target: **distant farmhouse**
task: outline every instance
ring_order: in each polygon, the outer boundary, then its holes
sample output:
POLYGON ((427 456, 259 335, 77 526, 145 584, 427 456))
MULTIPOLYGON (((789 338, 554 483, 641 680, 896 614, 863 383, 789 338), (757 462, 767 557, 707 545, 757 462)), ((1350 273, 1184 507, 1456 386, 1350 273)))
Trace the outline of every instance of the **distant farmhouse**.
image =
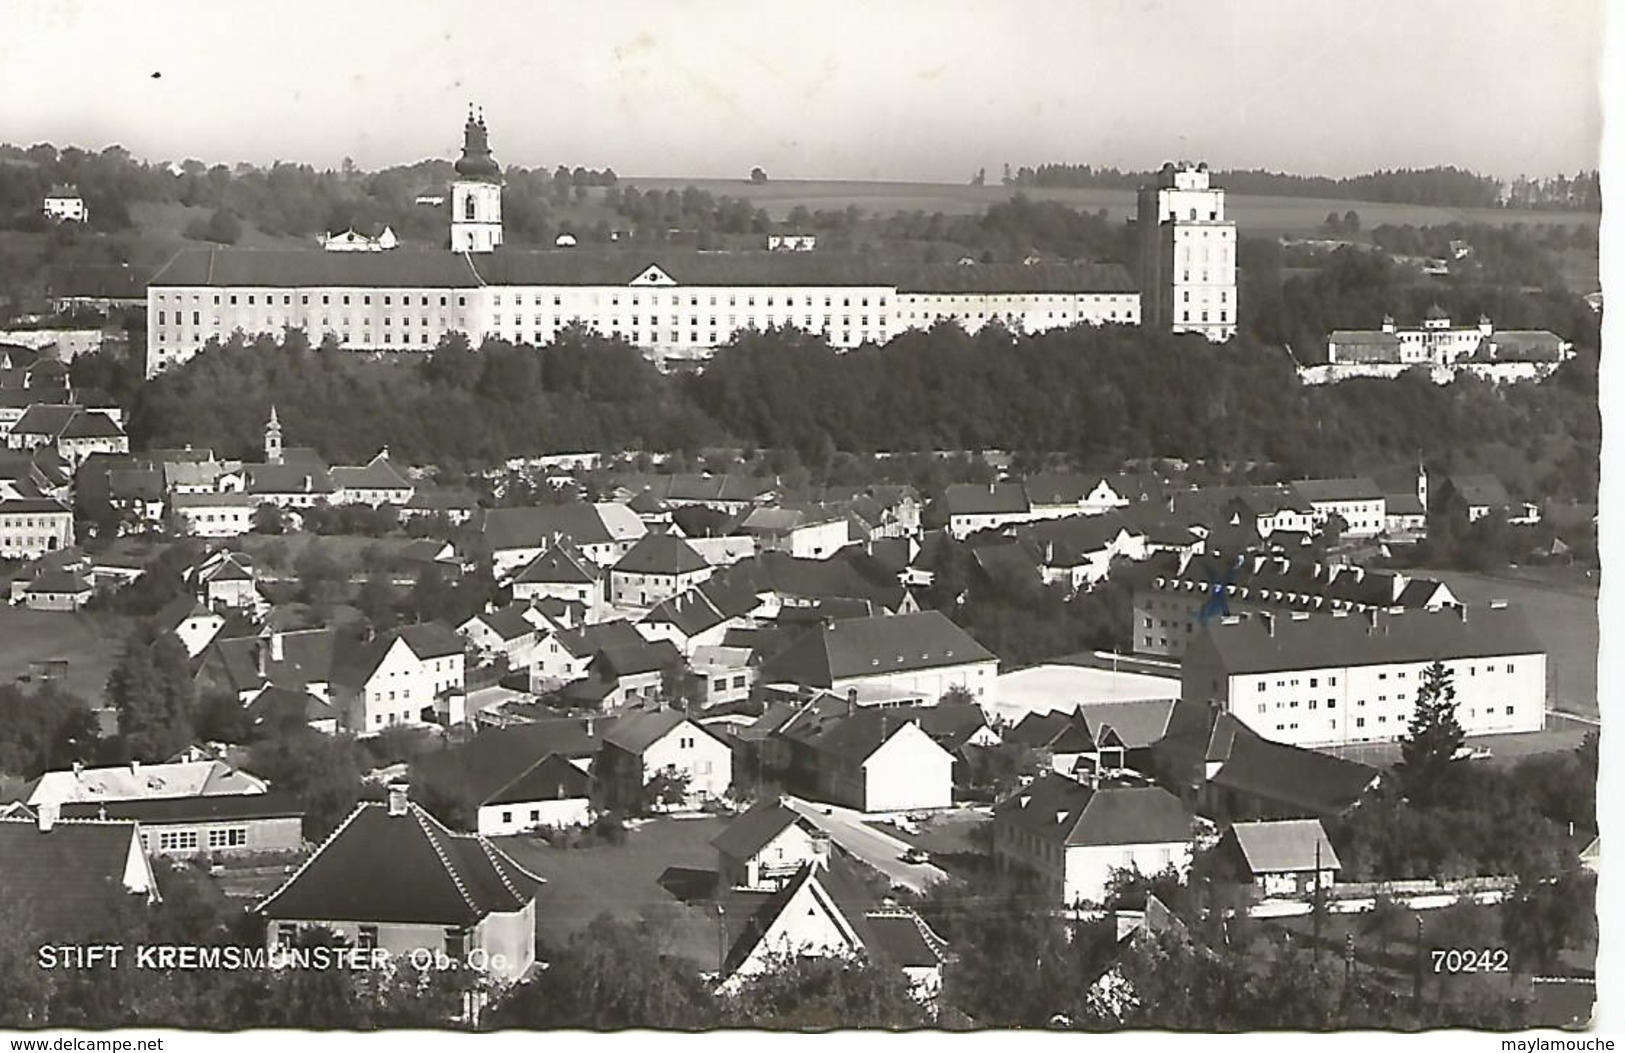
POLYGON ((45 216, 54 220, 83 223, 88 222, 89 214, 84 201, 77 187, 69 184, 59 184, 52 187, 43 199, 42 211, 45 216))

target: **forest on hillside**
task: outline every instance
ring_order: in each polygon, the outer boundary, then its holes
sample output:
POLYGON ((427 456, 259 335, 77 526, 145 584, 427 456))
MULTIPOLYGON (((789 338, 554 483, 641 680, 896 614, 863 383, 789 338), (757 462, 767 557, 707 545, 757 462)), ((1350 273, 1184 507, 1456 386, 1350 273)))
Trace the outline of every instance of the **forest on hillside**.
POLYGON ((1499 387, 1466 377, 1440 387, 1419 376, 1303 387, 1287 354, 1243 335, 1229 345, 1128 327, 1084 327, 1020 337, 991 326, 971 336, 951 324, 841 354, 817 338, 789 330, 741 333, 697 375, 662 375, 630 344, 572 331, 542 349, 490 340, 476 351, 451 338, 430 354, 381 359, 311 348, 295 333, 286 344, 237 338, 141 385, 134 396, 129 428, 136 447, 212 446, 221 457, 254 456, 269 407, 277 404, 289 443, 314 446, 333 463, 356 463, 385 446, 407 463, 468 466, 568 450, 673 450, 692 456, 711 446, 788 451, 819 481, 846 455, 1002 448, 1037 459, 1052 453, 1102 469, 1138 457, 1270 465, 1287 477, 1342 475, 1387 463, 1472 464, 1481 446, 1513 451, 1531 488, 1556 499, 1595 501, 1599 436, 1595 348, 1586 348, 1544 383, 1499 387))

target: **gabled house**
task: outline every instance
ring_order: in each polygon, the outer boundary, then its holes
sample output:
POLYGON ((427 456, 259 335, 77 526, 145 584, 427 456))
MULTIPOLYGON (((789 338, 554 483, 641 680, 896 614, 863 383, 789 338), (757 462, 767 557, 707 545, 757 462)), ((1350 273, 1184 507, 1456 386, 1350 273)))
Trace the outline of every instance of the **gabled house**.
POLYGON ((850 687, 883 686, 922 692, 935 700, 954 687, 963 689, 975 700, 985 705, 996 701, 997 658, 937 610, 904 615, 846 619, 802 634, 782 652, 765 660, 762 676, 763 683, 790 683, 844 694, 850 687))
POLYGON ((437 723, 449 726, 465 722, 465 652, 463 639, 437 622, 407 626, 359 643, 342 640, 334 656, 332 674, 332 703, 339 713, 342 727, 358 735, 371 735, 398 724, 437 723))
POLYGON ((701 648, 721 646, 729 630, 754 625, 751 615, 759 606, 758 595, 744 578, 725 575, 711 578, 698 587, 657 604, 636 622, 638 632, 651 641, 668 640, 686 656, 691 657, 701 648))
POLYGON ((684 780, 686 807, 722 798, 732 785, 732 752, 729 745, 676 709, 661 709, 625 713, 605 734, 595 773, 606 801, 618 808, 634 807, 643 800, 645 786, 659 773, 671 771, 684 780))
MULTIPOLYGON (((241 493, 257 506, 266 503, 288 510, 306 509, 319 503, 334 504, 338 491, 325 464, 317 461, 313 463, 303 462, 246 465, 241 472, 241 493)), ((223 487, 234 476, 221 477, 223 487)))
POLYGON ((288 727, 303 725, 324 734, 336 734, 338 730, 338 713, 328 701, 308 691, 267 684, 245 704, 245 714, 251 726, 288 727))
POLYGON ((976 532, 1028 521, 1032 518, 1032 510, 1025 487, 1017 483, 990 483, 984 484, 953 484, 946 487, 943 498, 948 520, 947 533, 955 539, 961 540, 976 532))
POLYGON ((549 827, 584 825, 592 820, 593 776, 589 773, 607 725, 553 720, 482 731, 468 742, 417 757, 411 767, 413 781, 441 797, 468 801, 474 808, 475 831, 485 836, 503 836, 549 827))
POLYGON ((1315 513, 1315 531, 1323 530, 1331 516, 1339 516, 1345 523, 1341 536, 1349 538, 1372 538, 1384 533, 1387 525, 1386 494, 1374 480, 1368 477, 1301 480, 1293 484, 1293 488, 1301 498, 1309 502, 1315 513))
POLYGON ((859 707, 854 697, 842 705, 806 705, 797 710, 771 733, 787 747, 789 783, 808 797, 868 812, 887 812, 948 807, 952 805, 956 755, 941 745, 923 728, 924 714, 922 707, 859 707))
POLYGON ((997 804, 994 810, 994 856, 1001 869, 1022 870, 1036 875, 1059 907, 1102 902, 1115 870, 1127 870, 1149 875, 1171 868, 1182 874, 1190 868, 1195 820, 1177 798, 1158 786, 1091 785, 1056 774, 1045 774, 997 804))
POLYGON ((851 543, 848 515, 842 508, 811 504, 754 508, 745 517, 737 531, 754 538, 759 551, 774 551, 785 552, 796 558, 824 559, 851 543))
POLYGON ((448 523, 454 526, 461 526, 471 521, 479 511, 478 498, 471 491, 456 489, 415 486, 410 499, 400 509, 399 516, 403 522, 419 518, 430 518, 442 515, 448 523))
POLYGON ((1040 473, 1028 478, 1024 484, 1033 519, 1044 519, 1099 515, 1130 504, 1129 488, 1107 476, 1048 473, 1040 473))
POLYGON ((239 537, 252 531, 256 514, 262 503, 273 503, 261 497, 240 492, 220 492, 216 493, 181 493, 169 495, 169 507, 181 530, 188 535, 203 538, 218 538, 239 537))
POLYGON ((225 608, 237 610, 263 611, 268 605, 259 591, 252 557, 243 553, 220 548, 187 573, 187 579, 198 600, 212 609, 225 608))
POLYGON ((1113 559, 1122 558, 1143 561, 1149 557, 1147 538, 1121 516, 1102 511, 1098 514, 1049 519, 1017 530, 1016 538, 1038 565, 1043 584, 1061 585, 1073 592, 1093 587, 1106 577, 1113 559))
POLYGON ((644 535, 612 568, 609 575, 609 598, 611 603, 621 607, 649 608, 698 586, 710 577, 715 568, 683 540, 671 534, 651 534, 644 535))
POLYGON ((721 888, 779 889, 817 855, 819 831, 809 820, 784 805, 780 799, 763 799, 734 819, 712 842, 718 853, 718 872, 721 888))
POLYGON ((1253 819, 1284 819, 1341 815, 1356 806, 1380 781, 1380 772, 1375 768, 1328 754, 1268 740, 1230 714, 1218 714, 1209 737, 1196 800, 1199 813, 1217 822, 1253 819))
POLYGON ((54 449, 71 472, 93 453, 128 454, 128 439, 121 424, 105 412, 74 405, 56 405, 37 403, 28 408, 12 427, 7 437, 9 449, 26 451, 47 447, 54 449))
POLYGON ((164 607, 157 616, 157 627, 161 633, 173 632, 186 648, 189 658, 196 658, 212 641, 226 623, 226 617, 190 596, 181 596, 164 607))
POLYGON ((529 602, 516 602, 505 606, 474 615, 457 628, 457 632, 486 660, 503 659, 510 670, 530 669, 541 641, 542 632, 530 615, 532 608, 529 602))
POLYGON ((387 504, 398 507, 408 505, 416 488, 409 478, 390 461, 386 447, 365 465, 354 467, 333 467, 329 474, 334 487, 333 504, 362 504, 377 507, 387 504))
POLYGON ((304 930, 325 928, 354 948, 397 956, 417 951, 435 952, 485 971, 497 981, 512 982, 522 978, 534 965, 536 897, 545 879, 525 869, 485 837, 451 832, 407 797, 405 786, 392 786, 387 804, 363 801, 304 864, 254 911, 267 922, 267 946, 272 952, 295 945, 304 930))
POLYGON ((583 556, 602 568, 613 566, 648 530, 634 512, 622 505, 605 503, 595 504, 579 501, 556 506, 490 509, 475 517, 485 544, 491 553, 494 575, 500 583, 544 551, 566 540, 583 556))
POLYGON ((904 974, 916 999, 931 1005, 941 988, 943 967, 949 958, 947 943, 910 909, 881 905, 869 894, 850 863, 830 853, 826 839, 819 839, 816 857, 804 864, 779 890, 759 901, 742 919, 723 959, 719 992, 727 996, 786 958, 809 957, 864 959, 876 967, 897 969, 904 974))
POLYGON ((583 604, 590 610, 598 610, 608 602, 605 571, 597 564, 575 551, 571 545, 562 541, 540 553, 520 570, 510 583, 514 601, 530 601, 552 598, 583 604))
POLYGON ((110 930, 112 908, 125 895, 150 905, 159 902, 159 890, 136 822, 109 820, 61 820, 54 805, 44 805, 34 817, 0 818, 0 889, 4 889, 10 919, 41 944, 58 944, 84 938, 116 938, 119 934, 110 930))
POLYGON ((552 631, 539 642, 531 668, 531 692, 539 694, 554 686, 579 680, 587 676, 592 661, 602 651, 611 647, 634 647, 646 641, 630 621, 617 620, 552 631))
POLYGON ((1318 818, 1240 822, 1233 824, 1221 838, 1215 850, 1215 867, 1231 881, 1245 887, 1252 896, 1259 898, 1284 896, 1303 899, 1331 889, 1342 866, 1318 818))
POLYGON ((587 678, 566 686, 563 695, 585 707, 607 712, 613 712, 630 705, 659 699, 666 690, 668 677, 679 674, 682 668, 682 656, 668 641, 649 642, 640 639, 636 644, 604 647, 588 663, 587 678))

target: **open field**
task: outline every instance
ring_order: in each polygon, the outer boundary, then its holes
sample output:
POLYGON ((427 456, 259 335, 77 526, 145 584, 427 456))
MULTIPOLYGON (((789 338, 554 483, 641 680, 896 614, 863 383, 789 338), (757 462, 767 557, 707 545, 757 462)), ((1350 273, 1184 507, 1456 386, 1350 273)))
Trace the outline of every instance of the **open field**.
MULTIPOLYGON (((1136 210, 1134 190, 1109 188, 1037 188, 827 180, 788 180, 754 184, 744 180, 623 177, 619 184, 646 190, 680 190, 690 185, 717 195, 746 199, 780 220, 799 204, 811 210, 840 210, 853 205, 871 215, 916 210, 952 215, 977 213, 1020 192, 1035 200, 1053 200, 1089 212, 1105 209, 1113 219, 1125 219, 1136 210)), ((1534 224, 1595 225, 1599 217, 1589 213, 1491 209, 1471 209, 1315 198, 1227 195, 1228 215, 1254 234, 1304 233, 1316 230, 1330 211, 1357 211, 1366 229, 1386 224, 1436 225, 1454 222, 1504 225, 1519 222, 1534 224)))
POLYGON ((1501 598, 1521 611, 1531 629, 1548 650, 1549 701, 1552 708, 1587 716, 1599 716, 1596 664, 1600 643, 1597 609, 1598 588, 1596 580, 1577 577, 1581 572, 1566 568, 1519 568, 1515 576, 1420 570, 1416 573, 1436 577, 1444 581, 1462 602, 1482 605, 1501 598))
POLYGON ((383 567, 414 541, 403 536, 378 538, 356 535, 317 535, 306 532, 279 535, 247 534, 236 539, 242 550, 252 556, 257 566, 274 577, 291 576, 300 557, 309 545, 317 542, 321 549, 355 575, 365 574, 368 569, 365 553, 371 548, 383 567))
POLYGON ((731 821, 731 817, 696 819, 658 819, 629 832, 624 845, 566 849, 554 849, 539 839, 521 836, 494 839, 516 861, 547 879, 537 905, 538 943, 556 948, 604 912, 623 922, 634 923, 647 916, 669 923, 671 952, 703 968, 716 969, 718 952, 717 921, 712 902, 718 853, 709 843, 731 821))
POLYGON ((0 607, 0 683, 13 682, 28 674, 31 661, 64 660, 68 662, 68 672, 61 685, 74 694, 94 704, 100 703, 109 673, 117 658, 128 624, 127 620, 113 616, 78 613, 37 611, 7 605, 0 607))
MULTIPOLYGON (((193 221, 207 222, 214 210, 204 206, 188 206, 177 203, 142 202, 129 206, 131 221, 148 237, 167 237, 191 247, 210 247, 213 243, 205 241, 183 241, 185 228, 193 221)), ((314 242, 298 238, 265 234, 248 222, 244 222, 242 236, 235 246, 241 248, 314 248, 314 242)))

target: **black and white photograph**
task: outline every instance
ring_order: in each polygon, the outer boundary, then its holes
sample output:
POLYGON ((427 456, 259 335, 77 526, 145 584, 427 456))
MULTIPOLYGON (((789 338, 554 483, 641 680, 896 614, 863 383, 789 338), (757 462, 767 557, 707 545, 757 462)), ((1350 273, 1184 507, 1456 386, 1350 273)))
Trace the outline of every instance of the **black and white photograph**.
POLYGON ((177 1051, 207 1042, 494 1041, 751 1041, 751 1033, 966 1033, 980 1043, 1080 1031, 1099 1041, 1439 1041, 1517 1052, 1608 1049, 1625 1012, 1597 988, 1621 931, 1598 889, 1607 779, 1600 698, 1625 682, 1607 660, 1603 414, 1604 279, 1620 288, 1625 9, 1606 0, 473 0, 0 0, 0 1030, 14 1050, 177 1051))

